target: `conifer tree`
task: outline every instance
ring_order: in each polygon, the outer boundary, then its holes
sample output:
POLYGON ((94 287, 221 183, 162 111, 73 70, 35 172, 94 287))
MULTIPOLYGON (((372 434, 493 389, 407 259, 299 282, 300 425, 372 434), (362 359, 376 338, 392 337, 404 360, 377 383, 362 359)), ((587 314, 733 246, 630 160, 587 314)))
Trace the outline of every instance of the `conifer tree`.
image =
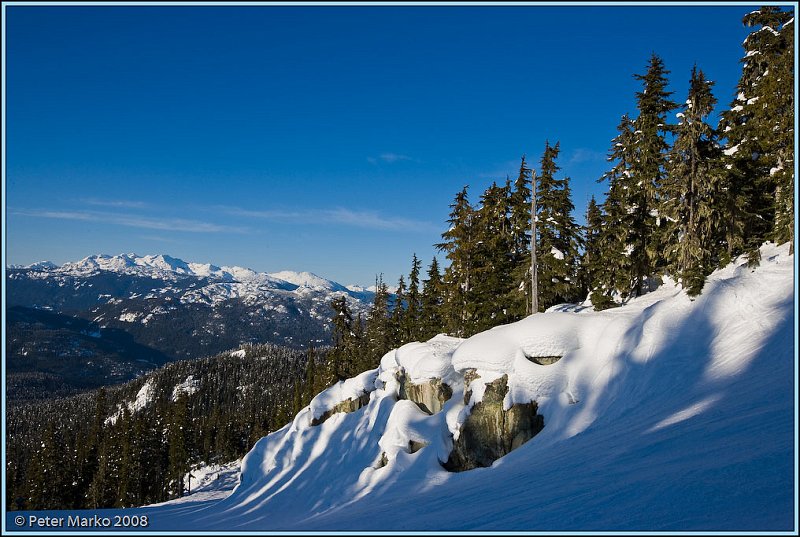
POLYGON ((451 210, 448 221, 451 227, 442 235, 443 241, 435 246, 440 250, 446 252, 446 258, 450 261, 450 265, 445 269, 444 279, 447 295, 445 299, 445 319, 447 333, 462 337, 466 334, 466 327, 470 317, 468 306, 472 296, 472 286, 474 281, 473 268, 476 244, 474 224, 475 213, 468 199, 468 187, 465 186, 456 196, 454 201, 450 206, 451 210))
POLYGON ((58 462, 58 458, 60 446, 55 424, 49 422, 45 429, 40 446, 36 450, 31 466, 29 482, 30 486, 30 494, 29 498, 31 509, 53 509, 59 506, 63 483, 58 462))
POLYGON ((596 201, 592 195, 587 206, 586 217, 586 223, 584 235, 584 249, 580 263, 580 273, 579 282, 582 293, 590 293, 594 290, 592 286, 604 269, 604 264, 602 255, 601 240, 603 221, 603 215, 601 210, 596 201))
POLYGON ((514 183, 514 189, 511 195, 511 230, 514 247, 512 259, 512 282, 508 299, 509 315, 509 320, 517 320, 531 313, 531 281, 530 274, 531 256, 530 252, 531 204, 531 192, 532 170, 528 166, 524 155, 522 156, 518 176, 514 183))
POLYGON ((405 297, 406 301, 406 310, 403 318, 402 335, 403 341, 408 342, 418 340, 420 336, 421 310, 420 277, 421 263, 414 252, 408 284, 408 291, 405 297))
POLYGON ((421 328, 421 340, 426 341, 444 330, 443 310, 444 302, 444 289, 437 258, 434 257, 427 272, 427 278, 423 283, 423 287, 421 301, 422 305, 421 328))
POLYGON ((630 256, 632 283, 631 293, 636 296, 643 293, 645 280, 666 264, 660 253, 662 243, 660 225, 662 220, 658 214, 662 184, 665 174, 669 147, 665 136, 673 130, 667 123, 667 114, 678 105, 669 99, 672 92, 667 91, 667 71, 661 58, 653 53, 648 64, 647 72, 643 75, 635 74, 634 77, 642 82, 642 90, 636 94, 639 115, 634 122, 633 145, 635 156, 630 166, 631 178, 634 184, 628 209, 632 211, 629 233, 628 244, 631 248, 630 256))
POLYGON ((750 264, 758 264, 760 257, 758 247, 766 240, 793 241, 794 145, 794 104, 793 100, 794 28, 792 13, 783 11, 778 7, 770 6, 750 13, 742 19, 747 27, 758 27, 744 41, 745 56, 742 60, 742 72, 738 85, 738 93, 729 110, 723 113, 720 128, 728 143, 724 152, 727 174, 725 180, 727 236, 729 258, 743 252, 747 253, 750 264))
POLYGON ((678 116, 679 122, 675 130, 677 136, 670 154, 669 171, 661 190, 662 206, 660 211, 666 218, 663 249, 668 269, 681 279, 690 296, 698 295, 703 287, 706 275, 712 271, 715 265, 714 252, 717 246, 718 216, 720 209, 717 204, 720 176, 719 168, 721 153, 714 128, 706 122, 716 103, 711 90, 713 85, 696 66, 692 71, 688 97, 678 116))
POLYGON ((111 438, 105 437, 99 446, 97 468, 89 488, 89 493, 88 504, 90 508, 104 508, 113 506, 117 485, 114 456, 114 449, 111 438))
POLYGON ((617 128, 619 134, 612 140, 612 145, 608 158, 615 165, 599 181, 609 181, 609 187, 602 209, 602 225, 598 242, 605 269, 594 274, 591 295, 591 301, 596 310, 602 310, 616 305, 630 296, 634 280, 631 254, 636 235, 632 230, 635 220, 635 211, 631 208, 641 201, 641 189, 636 186, 631 170, 636 159, 634 140, 635 125, 627 114, 622 116, 620 123, 617 128))
POLYGON ((188 413, 188 397, 185 392, 181 392, 176 399, 173 409, 168 431, 169 441, 169 460, 168 475, 173 484, 172 492, 175 497, 182 497, 185 490, 184 477, 190 468, 189 458, 190 454, 189 441, 190 435, 188 413))
POLYGON ((114 504, 115 507, 125 507, 129 505, 134 505, 135 497, 135 491, 133 490, 131 479, 137 476, 133 476, 133 460, 131 430, 131 417, 130 412, 127 407, 123 407, 121 416, 118 421, 118 425, 121 430, 120 439, 120 459, 116 500, 114 504))
POLYGON ((513 249, 510 218, 510 183, 507 181, 505 186, 501 187, 494 183, 481 195, 481 203, 475 215, 475 250, 473 266, 474 280, 471 299, 467 304, 470 320, 466 326, 468 335, 508 322, 508 313, 507 297, 512 283, 511 274, 513 249))
POLYGON ((333 329, 332 336, 332 349, 327 356, 327 381, 330 383, 344 380, 352 376, 355 372, 354 362, 357 345, 356 322, 344 296, 332 299, 331 306, 333 312, 332 325, 333 329))
POLYGON ((405 317, 406 313, 406 304, 407 292, 404 275, 400 275, 392 309, 390 321, 392 337, 393 342, 391 347, 398 347, 408 342, 404 337, 404 329, 406 325, 405 317))
POLYGON ((315 395, 325 388, 319 385, 319 382, 317 372, 317 351, 313 345, 308 348, 306 355, 307 359, 306 362, 302 395, 303 399, 306 404, 312 400, 315 395))
POLYGON ((578 251, 581 239, 578 226, 571 214, 574 209, 572 202, 568 178, 561 179, 555 178, 559 168, 556 161, 560 151, 559 142, 552 146, 547 141, 541 161, 541 173, 537 175, 537 268, 539 276, 539 310, 543 311, 552 305, 573 300, 579 296, 577 279, 578 251))
POLYGON ((371 369, 378 366, 383 355, 391 349, 393 341, 389 305, 389 291, 380 274, 376 281, 376 289, 372 305, 368 313, 366 324, 366 339, 363 363, 361 365, 361 370, 371 369))

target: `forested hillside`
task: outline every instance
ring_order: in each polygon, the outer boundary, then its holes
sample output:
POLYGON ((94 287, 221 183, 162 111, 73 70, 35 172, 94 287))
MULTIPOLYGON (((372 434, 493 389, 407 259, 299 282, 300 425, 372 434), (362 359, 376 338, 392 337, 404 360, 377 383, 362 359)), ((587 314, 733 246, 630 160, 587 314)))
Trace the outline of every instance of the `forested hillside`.
POLYGON ((7 413, 7 503, 10 509, 60 509, 143 505, 181 496, 184 491, 183 476, 196 464, 232 461, 245 454, 260 437, 281 427, 315 394, 327 385, 321 373, 315 378, 315 366, 322 363, 324 353, 316 350, 300 351, 269 345, 249 345, 239 350, 197 360, 175 362, 124 385, 95 390, 75 396, 10 406, 7 413))

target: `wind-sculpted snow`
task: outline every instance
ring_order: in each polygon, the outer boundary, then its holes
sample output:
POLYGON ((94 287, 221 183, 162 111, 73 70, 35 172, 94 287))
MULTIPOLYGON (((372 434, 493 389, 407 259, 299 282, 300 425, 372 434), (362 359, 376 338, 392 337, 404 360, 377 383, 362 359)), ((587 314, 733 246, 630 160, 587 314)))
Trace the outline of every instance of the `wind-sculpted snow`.
POLYGON ((710 276, 702 295, 692 300, 673 281, 619 308, 596 313, 584 308, 579 313, 547 312, 461 340, 441 338, 388 352, 378 368, 327 390, 282 429, 260 440, 243 461, 241 483, 225 500, 200 504, 193 510, 150 510, 158 529, 342 531, 686 531, 790 531, 794 526, 794 425, 795 389, 793 258, 786 247, 763 246, 761 267, 748 269, 743 258, 710 276), (464 420, 488 383, 507 375, 508 389, 504 407, 534 399, 544 420, 544 430, 488 467, 450 474, 442 467, 464 420), (471 383, 460 382, 440 412, 428 416, 410 401, 399 400, 398 372, 401 365, 421 373, 448 371, 441 361, 448 361, 457 378, 468 374, 471 383), (369 402, 353 412, 337 412, 320 425, 311 426, 311 417, 362 391, 369 391, 369 402), (531 360, 537 356, 561 356, 557 362, 543 366, 531 360), (464 390, 472 393, 465 405, 464 390))

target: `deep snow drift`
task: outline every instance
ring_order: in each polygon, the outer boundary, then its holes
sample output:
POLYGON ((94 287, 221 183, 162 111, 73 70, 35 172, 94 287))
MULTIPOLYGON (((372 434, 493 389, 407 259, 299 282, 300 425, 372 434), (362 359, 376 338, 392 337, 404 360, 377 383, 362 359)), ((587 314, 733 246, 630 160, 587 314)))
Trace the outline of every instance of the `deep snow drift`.
POLYGON ((711 275, 702 295, 693 301, 671 281, 622 307, 597 313, 583 306, 540 314, 462 340, 439 336, 426 343, 412 343, 386 354, 379 367, 326 390, 282 429, 260 440, 243 460, 240 484, 226 499, 150 509, 154 529, 243 530, 554 531, 793 530, 795 522, 795 376, 793 262, 787 246, 764 245, 761 266, 751 271, 742 259, 711 275), (470 406, 481 399, 483 384, 507 374, 509 390, 503 407, 536 399, 545 427, 539 434, 489 467, 451 474, 442 468, 470 406), (429 416, 411 401, 399 400, 396 374, 401 367, 414 383, 438 376, 453 386, 453 395, 439 412, 429 416), (369 403, 353 413, 335 413, 318 426, 310 423, 341 401, 369 394, 369 403), (463 373, 470 368, 481 377, 471 383, 471 397, 465 406, 463 373), (528 358, 562 356, 552 365, 539 365, 528 358), (410 440, 426 446, 411 454, 410 440))

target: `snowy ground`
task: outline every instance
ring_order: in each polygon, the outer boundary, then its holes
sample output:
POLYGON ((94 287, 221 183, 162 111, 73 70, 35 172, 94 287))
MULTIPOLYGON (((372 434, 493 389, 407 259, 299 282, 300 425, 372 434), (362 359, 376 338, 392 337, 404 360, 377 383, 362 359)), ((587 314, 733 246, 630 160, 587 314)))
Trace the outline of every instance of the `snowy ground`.
MULTIPOLYGON (((386 354, 379 368, 322 393, 288 425, 258 442, 242 463, 241 483, 228 497, 124 511, 149 515, 152 530, 438 531, 796 531, 796 380, 793 260, 786 247, 766 246, 761 266, 752 272, 740 261, 712 274, 701 297, 691 301, 679 287, 669 283, 621 308, 597 313, 586 308, 542 314, 465 339, 438 338, 426 344, 414 344, 386 354), (488 468, 448 474, 440 465, 466 413, 459 376, 465 368, 477 368, 483 383, 507 373, 510 391, 505 405, 535 397, 546 422, 542 433, 488 468), (401 365, 417 380, 434 374, 452 378, 455 394, 440 413, 428 416, 407 401, 397 401, 394 373, 401 365), (370 390, 370 404, 351 414, 335 414, 317 427, 309 421, 342 400, 370 390), (525 356, 547 356, 564 355, 561 360, 547 367, 532 363, 525 356), (411 439, 429 444, 412 455, 402 448, 411 439), (379 468, 380 452, 387 452, 388 464, 379 468)), ((481 395, 478 383, 470 404, 481 395)))
POLYGON ((183 497, 153 505, 148 507, 177 505, 203 502, 216 501, 226 498, 239 483, 241 464, 241 459, 227 464, 218 464, 208 465, 193 469, 190 473, 191 479, 188 473, 184 478, 184 486, 187 492, 183 497))

